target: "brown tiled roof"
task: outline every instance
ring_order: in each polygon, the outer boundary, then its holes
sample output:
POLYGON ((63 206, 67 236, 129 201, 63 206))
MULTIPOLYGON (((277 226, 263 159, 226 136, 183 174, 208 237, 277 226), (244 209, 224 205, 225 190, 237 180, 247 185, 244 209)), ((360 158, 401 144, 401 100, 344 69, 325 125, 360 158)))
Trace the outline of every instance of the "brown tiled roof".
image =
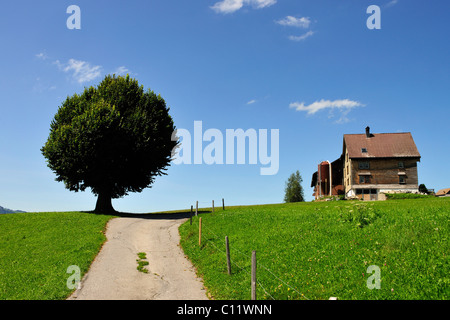
POLYGON ((370 134, 370 138, 367 138, 366 134, 344 134, 344 143, 348 150, 349 156, 351 158, 381 158, 404 157, 421 157, 410 132, 405 133, 390 133, 370 134), (362 152, 363 147, 368 152, 362 152))
POLYGON ((442 189, 437 192, 436 195, 445 195, 450 193, 450 188, 445 188, 447 189, 442 189))

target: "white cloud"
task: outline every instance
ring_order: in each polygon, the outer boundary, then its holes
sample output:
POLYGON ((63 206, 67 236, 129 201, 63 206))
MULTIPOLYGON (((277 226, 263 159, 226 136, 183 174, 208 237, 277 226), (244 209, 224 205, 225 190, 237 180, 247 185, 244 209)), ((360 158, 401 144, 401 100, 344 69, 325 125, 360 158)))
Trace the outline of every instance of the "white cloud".
POLYGON ((248 100, 247 105, 249 105, 253 104, 257 102, 255 99, 253 99, 249 101, 248 100))
POLYGON ((255 7, 258 9, 271 6, 277 3, 277 0, 249 0, 247 1, 245 0, 245 2, 249 2, 250 3, 255 7))
POLYGON ((73 77, 78 83, 82 84, 82 83, 91 81, 97 78, 101 75, 101 71, 102 67, 100 66, 91 66, 88 62, 72 59, 70 59, 67 64, 62 64, 58 59, 54 62, 58 67, 62 71, 69 73, 71 72, 73 77))
POLYGON ((225 14, 234 12, 242 8, 243 6, 243 0, 223 0, 223 1, 215 3, 211 8, 212 9, 218 13, 223 13, 225 14))
POLYGON ((331 101, 322 99, 311 104, 306 106, 304 102, 300 103, 296 102, 290 104, 290 108, 294 108, 298 111, 306 111, 308 115, 312 115, 316 113, 321 110, 328 109, 330 110, 329 119, 335 116, 331 113, 336 109, 341 113, 341 117, 335 122, 341 124, 346 123, 350 121, 347 117, 348 113, 353 109, 357 107, 362 107, 365 105, 357 101, 353 101, 348 99, 338 100, 331 101))
POLYGON ((306 17, 297 18, 292 16, 288 16, 283 19, 282 19, 275 21, 278 24, 285 26, 290 26, 294 27, 305 28, 305 29, 309 28, 311 22, 310 18, 306 17))
POLYGON ((290 104, 290 108, 294 108, 298 111, 305 111, 308 115, 312 115, 322 110, 329 109, 328 118, 334 118, 334 110, 338 110, 340 114, 340 118, 334 122, 340 124, 344 124, 350 122, 350 120, 347 116, 350 112, 352 110, 357 107, 364 107, 365 105, 357 101, 353 101, 348 99, 336 100, 332 101, 323 99, 306 106, 304 102, 300 103, 296 102, 290 104))
POLYGON ((288 37, 289 39, 290 40, 300 42, 298 41, 302 41, 313 35, 314 33, 313 31, 309 31, 304 34, 300 36, 294 36, 292 35, 288 37))
POLYGON ((223 0, 215 3, 211 8, 218 13, 228 14, 232 13, 241 9, 245 5, 250 5, 255 8, 259 9, 271 6, 275 4, 278 0, 223 0))
POLYGON ((398 0, 393 0, 391 1, 384 6, 386 7, 391 7, 395 5, 400 1, 398 0))
POLYGON ((48 58, 47 54, 43 52, 40 53, 35 55, 38 59, 45 60, 48 58))
MULTIPOLYGON (((311 19, 308 17, 299 17, 299 18, 292 16, 286 16, 285 18, 278 20, 274 22, 280 25, 299 28, 307 29, 310 27, 311 23, 311 19)), ((312 36, 315 32, 310 30, 305 33, 301 35, 290 35, 288 38, 289 40, 299 42, 304 40, 312 36)))
POLYGON ((125 75, 130 73, 130 70, 128 69, 124 66, 121 66, 117 68, 113 73, 120 76, 121 75, 125 75))

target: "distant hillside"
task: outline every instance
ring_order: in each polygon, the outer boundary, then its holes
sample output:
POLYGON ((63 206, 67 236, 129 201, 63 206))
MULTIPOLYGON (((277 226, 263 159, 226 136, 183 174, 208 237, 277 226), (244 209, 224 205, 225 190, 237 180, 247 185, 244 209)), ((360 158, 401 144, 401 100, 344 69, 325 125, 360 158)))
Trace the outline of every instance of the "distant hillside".
POLYGON ((0 206, 0 214, 15 213, 23 213, 26 211, 17 210, 13 210, 0 206))

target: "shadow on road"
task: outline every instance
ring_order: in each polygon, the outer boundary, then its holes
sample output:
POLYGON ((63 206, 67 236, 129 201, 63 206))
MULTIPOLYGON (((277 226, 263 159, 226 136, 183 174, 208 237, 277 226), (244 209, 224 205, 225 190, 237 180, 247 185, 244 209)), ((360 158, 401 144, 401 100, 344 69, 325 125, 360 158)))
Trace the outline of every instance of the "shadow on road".
MULTIPOLYGON (((100 215, 109 215, 118 217, 135 218, 144 219, 167 220, 173 220, 189 218, 191 214, 190 210, 186 210, 186 211, 162 213, 136 213, 118 212, 107 214, 97 213, 93 211, 86 211, 86 213, 100 215)), ((198 215, 213 212, 209 210, 200 210, 199 208, 198 215)), ((195 210, 191 215, 195 216, 195 210)))

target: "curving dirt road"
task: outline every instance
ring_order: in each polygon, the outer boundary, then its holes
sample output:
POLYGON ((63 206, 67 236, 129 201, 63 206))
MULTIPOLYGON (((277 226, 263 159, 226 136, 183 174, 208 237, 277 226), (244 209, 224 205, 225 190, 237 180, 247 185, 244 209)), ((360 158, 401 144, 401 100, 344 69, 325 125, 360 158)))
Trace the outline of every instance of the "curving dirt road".
POLYGON ((179 246, 179 238, 178 227, 186 220, 178 215, 170 215, 148 216, 141 215, 134 217, 123 217, 112 219, 108 224, 106 233, 107 241, 92 264, 88 272, 81 282, 81 288, 75 291, 67 300, 203 300, 207 300, 206 291, 203 287, 201 279, 197 278, 193 267, 179 246), (148 264, 148 273, 139 272, 136 268, 139 252, 146 252, 148 264))

